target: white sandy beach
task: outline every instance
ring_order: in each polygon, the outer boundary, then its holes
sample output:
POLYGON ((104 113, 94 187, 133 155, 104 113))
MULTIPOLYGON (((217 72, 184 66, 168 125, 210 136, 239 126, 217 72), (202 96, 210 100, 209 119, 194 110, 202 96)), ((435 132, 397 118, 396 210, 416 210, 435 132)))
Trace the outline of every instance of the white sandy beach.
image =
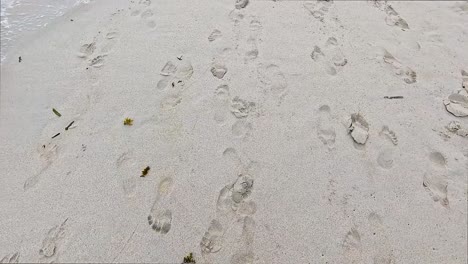
POLYGON ((32 262, 181 263, 191 251, 197 263, 372 263, 379 264, 422 263, 467 264, 468 129, 468 2, 269 1, 253 0, 188 1, 178 0, 98 0, 81 4, 14 46, 1 65, 0 109, 0 257, 1 263, 32 262), (124 125, 124 118, 133 118, 133 125, 124 125), (141 170, 151 167, 144 178, 141 170))

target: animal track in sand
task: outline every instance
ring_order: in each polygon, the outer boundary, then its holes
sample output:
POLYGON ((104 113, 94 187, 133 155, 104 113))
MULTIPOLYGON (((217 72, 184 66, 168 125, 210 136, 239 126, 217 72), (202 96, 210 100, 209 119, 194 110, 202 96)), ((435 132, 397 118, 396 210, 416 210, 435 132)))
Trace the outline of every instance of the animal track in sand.
POLYGON ((386 64, 391 66, 397 76, 400 76, 405 83, 410 84, 415 83, 417 78, 417 74, 411 68, 404 66, 391 54, 385 49, 382 49, 382 58, 383 60, 386 64))
POLYGON ((333 0, 319 0, 315 2, 312 2, 306 1, 303 6, 312 16, 322 22, 324 21, 325 15, 326 15, 333 4, 333 0))
POLYGON ((347 59, 339 47, 337 39, 331 36, 325 43, 325 48, 323 49, 316 45, 311 53, 311 57, 314 62, 320 63, 321 67, 325 68, 326 72, 330 75, 335 76, 347 63, 347 59))
POLYGON ((335 129, 332 122, 331 115, 331 110, 329 106, 327 105, 323 105, 319 108, 318 113, 318 117, 317 134, 320 140, 331 149, 334 147, 336 135, 335 129))
POLYGON ((11 254, 9 254, 3 257, 0 261, 0 263, 18 263, 20 255, 19 252, 16 252, 10 255, 11 254))
POLYGON ((59 225, 53 227, 48 231, 46 236, 42 242, 42 246, 39 251, 39 253, 42 257, 50 259, 56 256, 59 245, 60 247, 59 241, 64 238, 65 234, 65 225, 68 219, 68 217, 66 220, 59 225))
POLYGON ((172 211, 168 209, 164 209, 160 207, 161 200, 165 199, 169 195, 172 190, 173 185, 173 181, 172 177, 165 177, 161 179, 157 189, 156 197, 148 217, 148 223, 153 230, 162 234, 166 234, 170 231, 172 223, 172 211))
POLYGON ((350 124, 348 129, 351 136, 354 141, 359 144, 364 145, 366 142, 368 138, 369 125, 362 115, 358 113, 356 114, 352 114, 349 123, 350 124))
POLYGON ((79 52, 78 57, 82 58, 86 58, 92 54, 96 49, 96 44, 93 40, 93 42, 87 44, 83 44, 80 48, 79 52))

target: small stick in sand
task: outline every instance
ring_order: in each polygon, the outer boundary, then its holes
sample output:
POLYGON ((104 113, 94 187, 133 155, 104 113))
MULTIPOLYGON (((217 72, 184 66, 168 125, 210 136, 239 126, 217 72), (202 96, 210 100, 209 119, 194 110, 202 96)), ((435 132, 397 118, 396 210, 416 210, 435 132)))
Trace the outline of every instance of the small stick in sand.
POLYGON ((52 137, 52 139, 60 135, 60 133, 58 133, 56 134, 52 137))
POLYGON ((23 62, 22 61, 22 57, 20 55, 18 59, 19 63, 23 62))
POLYGON ((61 114, 54 108, 51 110, 59 117, 61 117, 61 114))
POLYGON ((148 166, 142 171, 142 175, 139 177, 145 177, 148 173, 150 169, 150 167, 148 166))
POLYGON ((385 99, 402 99, 405 97, 401 96, 384 96, 385 99))
POLYGON ((73 125, 74 121, 73 121, 64 129, 67 130, 73 125))

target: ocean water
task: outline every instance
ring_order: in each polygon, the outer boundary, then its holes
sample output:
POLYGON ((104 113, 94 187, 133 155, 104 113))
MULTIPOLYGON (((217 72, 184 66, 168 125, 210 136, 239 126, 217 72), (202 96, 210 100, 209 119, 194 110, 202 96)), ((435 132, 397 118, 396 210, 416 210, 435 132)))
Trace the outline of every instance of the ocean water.
POLYGON ((9 54, 10 49, 23 38, 39 29, 47 26, 54 19, 62 15, 75 6, 82 3, 88 3, 90 0, 0 0, 0 44, 0 58, 2 62, 9 54))

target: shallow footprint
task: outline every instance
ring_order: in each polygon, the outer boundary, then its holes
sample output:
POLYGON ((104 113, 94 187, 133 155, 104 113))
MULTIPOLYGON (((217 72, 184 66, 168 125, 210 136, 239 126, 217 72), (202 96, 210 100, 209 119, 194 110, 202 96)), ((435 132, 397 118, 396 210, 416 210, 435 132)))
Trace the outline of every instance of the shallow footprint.
POLYGON ((68 219, 68 217, 66 220, 59 225, 55 226, 49 230, 45 238, 42 243, 42 247, 40 248, 39 253, 42 256, 46 258, 50 258, 52 257, 57 253, 58 241, 64 237, 65 233, 65 225, 68 219))
POLYGON ((360 260, 362 247, 361 242, 361 237, 358 231, 354 228, 352 228, 346 235, 342 246, 345 252, 345 256, 347 259, 353 261, 350 263, 358 263, 359 258, 360 260))
POLYGON ((215 92, 214 99, 214 119, 218 124, 222 124, 225 122, 227 114, 228 114, 228 107, 230 94, 229 93, 229 87, 226 85, 219 85, 216 90, 215 92))
POLYGON ((433 165, 437 166, 435 167, 445 168, 446 166, 446 158, 439 152, 433 152, 429 154, 429 158, 433 165))
POLYGON ((223 64, 217 63, 213 65, 211 69, 211 74, 212 72, 213 76, 219 79, 222 79, 228 71, 225 65, 223 64))
POLYGON ((0 263, 18 263, 20 255, 18 252, 16 252, 13 254, 4 256, 0 261, 0 263))
POLYGON ((201 240, 200 245, 202 255, 210 254, 211 253, 215 253, 222 249, 223 243, 223 236, 224 232, 223 227, 220 223, 220 222, 216 220, 212 220, 208 229, 205 233, 201 240))
POLYGON ((394 151, 391 149, 384 149, 379 153, 377 158, 377 162, 379 166, 385 169, 389 169, 393 167, 394 163, 394 151))
POLYGON ((331 119, 331 111, 329 106, 327 105, 322 105, 319 109, 319 114, 318 112, 319 117, 318 122, 317 133, 320 140, 331 149, 334 147, 336 135, 335 130, 332 124, 331 119))
POLYGON ((431 175, 425 174, 423 178, 423 186, 435 203, 436 202, 440 202, 441 205, 445 207, 449 207, 448 193, 447 188, 448 190, 448 183, 444 176, 442 175, 431 175))
POLYGON ((231 132, 232 130, 232 135, 237 138, 245 138, 249 136, 253 128, 252 129, 252 124, 248 121, 244 119, 240 119, 242 120, 236 120, 232 127, 231 132))
POLYGON ((405 83, 410 84, 411 84, 416 82, 417 74, 411 68, 404 66, 391 54, 386 50, 382 48, 382 53, 383 53, 382 57, 384 62, 390 65, 394 70, 396 75, 400 76, 405 83))

